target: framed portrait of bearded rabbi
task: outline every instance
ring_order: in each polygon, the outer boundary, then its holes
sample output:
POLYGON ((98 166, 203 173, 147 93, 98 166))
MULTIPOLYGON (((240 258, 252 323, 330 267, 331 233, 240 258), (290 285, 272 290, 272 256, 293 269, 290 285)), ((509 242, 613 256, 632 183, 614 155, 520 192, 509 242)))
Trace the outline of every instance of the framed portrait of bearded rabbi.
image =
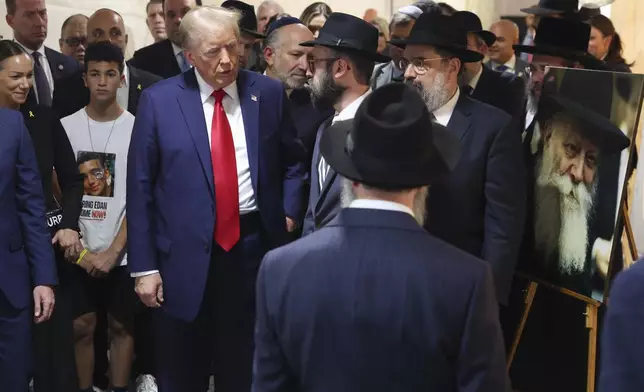
POLYGON ((633 171, 636 137, 643 92, 644 75, 562 68, 549 68, 546 72, 536 117, 538 122, 532 133, 524 139, 529 176, 529 217, 525 237, 527 251, 520 263, 520 269, 538 279, 603 302, 609 278, 622 268, 621 231, 616 233, 627 182, 633 171))

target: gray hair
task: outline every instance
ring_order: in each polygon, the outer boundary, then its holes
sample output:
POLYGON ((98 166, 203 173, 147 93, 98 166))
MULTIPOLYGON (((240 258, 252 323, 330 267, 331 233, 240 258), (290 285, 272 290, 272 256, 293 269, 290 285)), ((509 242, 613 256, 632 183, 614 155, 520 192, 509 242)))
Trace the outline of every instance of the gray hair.
POLYGON ((394 13, 391 20, 389 24, 389 28, 390 32, 395 26, 399 26, 400 25, 405 26, 415 20, 414 18, 406 14, 398 12, 394 13))
POLYGON ((265 7, 273 9, 279 14, 284 13, 284 9, 283 8, 280 4, 273 0, 263 0, 259 5, 257 9, 259 10, 260 8, 265 7))
POLYGON ((208 36, 224 30, 232 30, 239 40, 240 35, 239 22, 241 18, 241 14, 235 10, 212 6, 201 6, 192 9, 184 16, 179 27, 181 46, 184 49, 191 49, 198 45, 208 36))

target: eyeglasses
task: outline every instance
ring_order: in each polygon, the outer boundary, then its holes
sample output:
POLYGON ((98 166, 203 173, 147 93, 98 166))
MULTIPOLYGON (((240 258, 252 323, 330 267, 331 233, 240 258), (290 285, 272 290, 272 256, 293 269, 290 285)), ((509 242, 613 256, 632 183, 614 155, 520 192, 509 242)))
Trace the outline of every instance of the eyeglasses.
POLYGON ((309 59, 308 61, 309 69, 311 73, 314 73, 316 69, 316 63, 319 62, 327 62, 331 61, 331 62, 335 61, 339 59, 338 57, 333 57, 329 58, 323 58, 309 59))
POLYGON ((65 39, 64 40, 64 41, 68 46, 73 47, 77 47, 80 45, 87 46, 87 38, 85 37, 69 37, 65 39))
POLYGON ((421 58, 417 58, 410 60, 404 58, 399 61, 398 64, 399 69, 405 71, 411 65, 414 72, 418 75, 422 75, 426 73, 429 68, 426 64, 432 61, 445 59, 445 57, 438 57, 434 58, 426 59, 421 58))
POLYGON ((85 178, 89 177, 90 175, 93 177, 97 180, 103 180, 105 176, 105 169, 101 168, 93 168, 95 169, 91 169, 88 173, 85 173, 85 178))

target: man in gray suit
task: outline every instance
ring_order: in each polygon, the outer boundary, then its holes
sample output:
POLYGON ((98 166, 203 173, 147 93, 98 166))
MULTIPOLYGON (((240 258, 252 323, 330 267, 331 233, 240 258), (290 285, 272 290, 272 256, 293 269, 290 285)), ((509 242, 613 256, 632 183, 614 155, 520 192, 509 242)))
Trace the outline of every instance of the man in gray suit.
POLYGON ((496 41, 490 46, 487 54, 491 61, 486 64, 488 68, 501 72, 506 72, 514 74, 518 77, 524 77, 529 64, 515 55, 513 46, 519 44, 519 28, 515 23, 509 20, 500 20, 491 25, 490 30, 496 37, 496 41))
MULTIPOLYGON (((399 68, 399 63, 403 56, 403 52, 401 48, 389 44, 388 53, 391 57, 392 61, 377 64, 374 69, 370 84, 372 89, 376 89, 393 81, 400 82, 404 82, 404 74, 405 70, 399 68)), ((403 40, 407 38, 418 17, 422 14, 422 10, 415 6, 411 5, 400 8, 396 12, 392 17, 389 27, 390 35, 389 40, 403 40)))
POLYGON ((389 61, 389 58, 377 53, 378 39, 378 30, 371 24, 351 15, 340 13, 332 13, 314 41, 302 42, 301 46, 314 48, 309 55, 309 69, 307 73, 313 103, 318 107, 328 105, 335 109, 335 116, 325 122, 319 127, 313 151, 311 171, 311 183, 308 207, 303 226, 303 235, 307 235, 328 223, 341 209, 341 177, 332 169, 321 156, 319 150, 320 139, 326 128, 336 121, 352 119, 361 103, 370 92, 369 82, 375 61, 389 61))

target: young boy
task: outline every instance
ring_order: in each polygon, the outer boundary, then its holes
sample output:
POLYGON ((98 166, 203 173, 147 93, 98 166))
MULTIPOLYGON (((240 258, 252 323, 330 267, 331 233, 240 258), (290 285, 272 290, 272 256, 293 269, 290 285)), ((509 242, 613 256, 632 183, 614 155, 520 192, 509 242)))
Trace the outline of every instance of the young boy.
POLYGON ((82 240, 84 248, 79 255, 69 283, 73 290, 74 314, 75 349, 80 391, 91 391, 94 368, 94 332, 96 324, 97 310, 106 309, 108 317, 108 329, 112 344, 110 351, 110 380, 114 392, 127 392, 133 356, 133 323, 136 298, 133 288, 133 281, 126 269, 127 260, 126 249, 127 238, 126 225, 126 167, 129 144, 135 117, 117 104, 117 91, 123 80, 124 59, 121 49, 108 42, 99 42, 86 47, 84 81, 90 92, 90 101, 88 106, 61 120, 76 155, 80 173, 85 174, 83 206, 79 224, 83 236, 82 240))

